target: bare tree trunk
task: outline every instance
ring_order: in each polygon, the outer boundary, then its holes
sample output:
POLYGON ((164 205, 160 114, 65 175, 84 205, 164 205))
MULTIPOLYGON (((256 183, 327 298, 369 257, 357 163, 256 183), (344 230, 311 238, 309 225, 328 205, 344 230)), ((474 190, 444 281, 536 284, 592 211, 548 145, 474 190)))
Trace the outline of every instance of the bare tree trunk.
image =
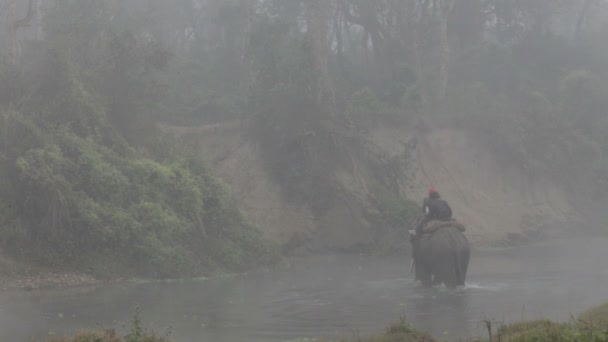
POLYGON ((200 17, 202 16, 204 9, 204 5, 201 0, 191 0, 188 2, 189 10, 187 21, 187 28, 183 38, 184 42, 183 51, 188 53, 192 46, 192 42, 197 38, 200 37, 199 27, 200 21, 200 17))
POLYGON ((401 37, 403 45, 409 47, 412 55, 414 72, 416 77, 416 81, 419 86, 419 92, 421 101, 423 106, 427 104, 427 98, 425 88, 423 84, 422 69, 422 64, 420 54, 420 46, 419 27, 421 23, 421 13, 417 12, 416 0, 403 0, 397 2, 397 10, 399 14, 401 37))
POLYGON ((255 13, 255 2, 247 0, 242 0, 242 5, 245 9, 246 16, 245 20, 246 20, 244 31, 242 35, 241 47, 240 55, 241 63, 245 64, 247 56, 247 50, 250 36, 253 30, 253 24, 255 13))
POLYGON ((307 28, 311 42, 315 63, 315 67, 318 79, 318 86, 319 92, 318 97, 319 103, 333 105, 335 101, 333 87, 329 73, 329 46, 327 37, 328 29, 328 9, 323 8, 323 3, 327 4, 325 0, 308 0, 306 15, 307 28))
POLYGON ((581 35, 582 31, 582 26, 591 6, 595 1, 596 0, 586 0, 579 14, 577 21, 575 32, 575 39, 579 39, 581 35))
POLYGON ((9 55, 9 59, 14 65, 17 61, 18 55, 18 51, 17 32, 15 24, 16 20, 16 9, 17 5, 16 0, 11 0, 6 4, 7 18, 7 23, 9 55))
POLYGON ((341 68, 343 64, 344 49, 343 44, 343 17, 341 12, 339 9, 334 12, 334 30, 336 42, 336 50, 338 63, 340 64, 341 68))
POLYGON ((437 92, 437 103, 441 105, 445 102, 449 73, 450 49, 448 35, 448 28, 447 26, 449 15, 453 7, 454 0, 440 0, 437 5, 438 5, 439 17, 439 46, 440 60, 438 81, 439 81, 437 92))
POLYGON ((7 23, 8 27, 9 51, 9 56, 10 60, 13 64, 17 64, 19 59, 19 48, 18 31, 20 28, 28 26, 32 20, 34 12, 33 7, 33 0, 29 0, 28 5, 28 9, 25 17, 21 19, 17 19, 17 6, 18 0, 11 0, 7 3, 8 21, 7 23))
POLYGON ((247 0, 242 0, 245 7, 246 15, 246 22, 243 34, 242 35, 240 45, 240 72, 242 75, 242 79, 249 81, 239 83, 242 92, 246 93, 248 88, 252 83, 254 75, 251 73, 252 67, 247 63, 250 63, 247 53, 249 46, 250 40, 249 40, 253 31, 255 12, 255 2, 247 0))
POLYGON ((221 8, 221 0, 207 0, 203 10, 205 13, 205 38, 207 50, 212 51, 217 50, 222 44, 222 27, 219 21, 219 16, 221 8))
POLYGON ((385 66, 386 62, 384 44, 385 46, 385 39, 382 33, 381 24, 378 19, 376 9, 370 0, 366 0, 357 6, 359 12, 357 16, 351 13, 349 5, 344 1, 341 2, 342 11, 346 20, 349 22, 363 27, 371 41, 373 52, 374 64, 378 71, 378 73, 381 73, 385 66))
POLYGON ((41 15, 42 11, 42 0, 35 0, 35 8, 34 12, 35 22, 35 36, 36 40, 42 40, 43 38, 43 23, 42 21, 43 19, 41 15))

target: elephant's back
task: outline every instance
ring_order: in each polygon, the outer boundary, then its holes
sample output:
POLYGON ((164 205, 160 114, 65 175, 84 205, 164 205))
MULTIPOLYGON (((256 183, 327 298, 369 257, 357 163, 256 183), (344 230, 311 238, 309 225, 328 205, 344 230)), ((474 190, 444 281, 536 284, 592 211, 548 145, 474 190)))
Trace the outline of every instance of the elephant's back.
POLYGON ((469 242, 463 232, 456 227, 445 227, 438 230, 429 236, 427 241, 429 245, 435 252, 440 253, 444 251, 454 252, 469 253, 470 251, 470 247, 469 242))

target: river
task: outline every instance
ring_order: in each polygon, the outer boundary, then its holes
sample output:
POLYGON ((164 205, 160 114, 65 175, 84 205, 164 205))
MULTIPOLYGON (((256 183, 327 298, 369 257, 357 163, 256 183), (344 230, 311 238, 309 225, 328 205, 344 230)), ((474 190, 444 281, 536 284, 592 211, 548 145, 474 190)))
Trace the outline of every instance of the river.
POLYGON ((356 337, 382 332, 386 325, 403 317, 414 326, 446 339, 484 336, 486 330, 483 321, 488 320, 495 326, 524 319, 545 318, 566 321, 586 308, 608 301, 608 238, 578 238, 555 243, 499 250, 473 250, 466 288, 451 292, 442 288, 426 290, 415 287, 408 272, 409 259, 401 257, 375 257, 354 255, 320 256, 289 260, 288 265, 278 269, 222 278, 176 282, 128 283, 89 288, 37 291, 16 291, 0 293, 0 341, 28 341, 32 338, 42 341, 48 336, 64 336, 86 328, 115 327, 123 333, 127 329, 135 308, 139 305, 144 326, 162 335, 167 331, 175 341, 239 342, 244 341, 283 341, 306 337, 356 337))

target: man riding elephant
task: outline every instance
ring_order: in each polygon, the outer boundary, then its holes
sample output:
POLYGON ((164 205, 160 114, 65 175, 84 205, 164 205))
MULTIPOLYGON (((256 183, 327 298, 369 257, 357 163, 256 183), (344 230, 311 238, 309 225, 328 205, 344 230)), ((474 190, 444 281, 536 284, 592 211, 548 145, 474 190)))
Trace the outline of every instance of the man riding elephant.
POLYGON ((416 280, 420 280, 425 287, 443 283, 449 288, 464 285, 470 256, 470 250, 468 241, 464 235, 465 227, 458 222, 452 219, 452 210, 446 201, 442 199, 435 188, 429 188, 429 197, 423 201, 423 210, 424 214, 416 228, 410 231, 413 253, 413 266, 416 271, 416 280))
POLYGON ((429 188, 429 194, 428 198, 425 198, 423 202, 423 211, 425 214, 418 224, 415 229, 410 231, 410 234, 415 237, 419 235, 428 222, 435 220, 442 221, 447 221, 451 220, 452 216, 452 210, 448 203, 444 200, 441 197, 434 187, 429 188))

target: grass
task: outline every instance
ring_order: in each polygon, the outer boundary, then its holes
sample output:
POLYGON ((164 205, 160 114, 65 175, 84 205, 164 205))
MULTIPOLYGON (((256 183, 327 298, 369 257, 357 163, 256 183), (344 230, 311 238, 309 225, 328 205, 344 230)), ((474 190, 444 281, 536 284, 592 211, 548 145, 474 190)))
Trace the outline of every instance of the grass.
MULTIPOLYGON (((536 320, 516 323, 502 326, 490 337, 475 342, 608 342, 608 303, 603 305, 589 309, 569 323, 559 323, 546 320, 536 320)), ((385 330, 383 334, 364 338, 358 336, 353 339, 326 340, 322 339, 298 339, 291 342, 435 342, 440 341, 427 333, 416 330, 402 318, 399 322, 392 323, 385 330)), ((71 338, 52 339, 47 342, 169 342, 168 337, 159 337, 143 331, 139 317, 139 310, 136 310, 132 323, 130 333, 123 338, 117 335, 114 330, 91 331, 81 333, 71 338)))
POLYGON ((547 321, 536 321, 534 322, 520 323, 508 326, 500 329, 496 337, 491 341, 518 342, 608 342, 608 329, 583 327, 576 324, 558 323, 547 321))
MULTIPOLYGON (((435 342, 436 340, 427 333, 415 330, 410 325, 403 321, 389 325, 383 335, 375 336, 365 339, 358 339, 358 341, 373 342, 435 342)), ((342 340, 339 342, 347 342, 347 340, 342 340)))
POLYGON ((48 342, 123 342, 124 340, 118 336, 114 330, 106 330, 104 331, 90 331, 82 332, 71 338, 65 337, 57 339, 52 339, 48 342))
POLYGON ((130 333, 121 338, 114 329, 87 331, 83 331, 72 337, 53 338, 47 341, 49 342, 170 342, 169 337, 161 337, 157 336, 153 333, 146 332, 142 327, 140 316, 140 309, 136 308, 135 313, 132 319, 130 333))
POLYGON ((351 342, 349 341, 358 342, 436 342, 438 341, 429 334, 415 329, 402 318, 401 321, 390 324, 382 335, 372 336, 367 338, 357 337, 355 340, 343 338, 336 341, 319 339, 315 340, 305 339, 307 340, 295 340, 291 342, 351 342))
POLYGON ((608 329, 608 302, 606 304, 592 308, 586 311, 579 315, 578 320, 579 324, 596 328, 603 328, 608 329))
POLYGON ((577 317, 568 323, 559 323, 546 320, 536 320, 516 323, 500 327, 495 335, 490 342, 608 342, 608 302, 606 304, 592 308, 582 313, 577 317))
MULTIPOLYGON (((586 311, 569 323, 559 323, 546 320, 536 320, 516 323, 503 326, 490 336, 485 339, 474 341, 478 342, 608 342, 608 303, 586 311)), ((365 339, 358 337, 354 339, 342 339, 337 342, 432 342, 439 341, 428 334, 414 329, 402 319, 401 321, 390 325, 382 335, 374 336, 365 339)), ((325 342, 322 340, 313 340, 317 342, 325 342)))
POLYGON ((118 335, 114 330, 110 329, 108 330, 88 331, 84 331, 72 337, 54 338, 47 342, 169 342, 170 340, 164 337, 158 337, 153 334, 144 334, 136 336, 127 335, 127 336, 123 338, 118 335))

